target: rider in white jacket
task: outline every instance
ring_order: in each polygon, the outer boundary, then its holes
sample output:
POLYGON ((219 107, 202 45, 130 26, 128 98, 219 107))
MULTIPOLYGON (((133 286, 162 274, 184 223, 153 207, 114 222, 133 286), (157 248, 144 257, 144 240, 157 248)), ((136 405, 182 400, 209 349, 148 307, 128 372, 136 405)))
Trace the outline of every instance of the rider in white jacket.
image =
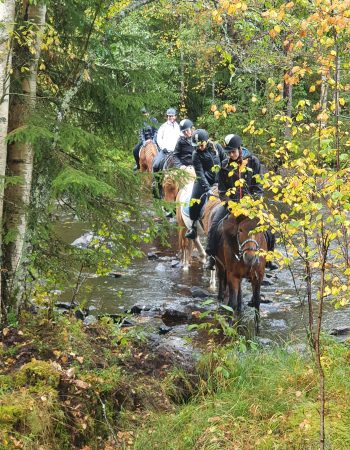
POLYGON ((157 135, 157 144, 161 150, 174 151, 177 141, 180 136, 180 129, 179 125, 176 120, 176 110, 170 107, 167 111, 168 120, 160 126, 157 135))
MULTIPOLYGON (((157 134, 157 143, 160 149, 160 150, 153 163, 153 173, 157 174, 155 173, 162 171, 167 154, 174 151, 177 142, 180 135, 180 127, 176 120, 176 116, 177 112, 174 108, 169 108, 166 112, 167 118, 167 122, 163 123, 160 127, 157 134)), ((161 198, 161 178, 158 174, 154 176, 153 189, 153 193, 156 198, 161 198)))

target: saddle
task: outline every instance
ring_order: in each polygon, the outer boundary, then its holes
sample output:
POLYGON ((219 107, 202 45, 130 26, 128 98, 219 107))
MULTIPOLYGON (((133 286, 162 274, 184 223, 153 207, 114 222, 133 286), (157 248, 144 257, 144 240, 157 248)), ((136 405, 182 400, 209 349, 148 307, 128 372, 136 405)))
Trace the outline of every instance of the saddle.
POLYGON ((167 154, 165 160, 164 158, 163 167, 162 166, 161 170, 166 170, 174 167, 174 161, 173 152, 169 152, 171 153, 167 154))
MULTIPOLYGON (((180 198, 181 206, 181 212, 187 217, 189 217, 189 213, 193 183, 188 183, 190 184, 186 185, 182 193, 180 198)), ((206 195, 205 200, 205 201, 202 208, 201 209, 200 215, 200 219, 203 217, 204 213, 204 206, 208 200, 208 198, 206 195)))

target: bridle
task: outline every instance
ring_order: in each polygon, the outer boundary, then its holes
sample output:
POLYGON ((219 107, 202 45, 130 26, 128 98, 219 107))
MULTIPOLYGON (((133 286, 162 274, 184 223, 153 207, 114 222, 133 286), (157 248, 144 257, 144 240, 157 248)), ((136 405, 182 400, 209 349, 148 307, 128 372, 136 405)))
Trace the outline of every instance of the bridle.
POLYGON ((238 230, 237 235, 238 254, 239 255, 235 254, 234 255, 239 262, 243 257, 244 255, 247 251, 252 251, 256 252, 260 250, 260 246, 258 242, 255 239, 249 238, 245 240, 241 243, 239 239, 239 232, 238 230), (244 248, 248 243, 252 243, 256 245, 254 246, 250 246, 246 248, 244 248))

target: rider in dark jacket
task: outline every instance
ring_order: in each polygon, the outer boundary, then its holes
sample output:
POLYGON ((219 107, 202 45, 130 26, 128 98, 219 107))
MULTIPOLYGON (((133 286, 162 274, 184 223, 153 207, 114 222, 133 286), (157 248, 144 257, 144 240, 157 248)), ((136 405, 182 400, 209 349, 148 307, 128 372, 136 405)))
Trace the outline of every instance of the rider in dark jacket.
POLYGON ((140 168, 139 163, 139 154, 141 149, 145 144, 148 140, 153 140, 154 143, 156 143, 157 134, 157 130, 156 126, 158 123, 157 119, 153 117, 149 118, 149 113, 144 107, 140 110, 144 117, 144 122, 139 134, 139 142, 134 146, 133 153, 136 164, 133 170, 137 170, 140 168))
POLYGON ((261 164, 258 158, 246 149, 241 147, 238 161, 231 158, 232 153, 226 146, 225 150, 230 156, 224 160, 218 175, 218 185, 220 200, 225 201, 232 200, 230 201, 239 202, 244 195, 259 196, 263 195, 263 188, 256 178, 256 175, 262 175, 261 164), (235 182, 243 178, 246 182, 240 187, 236 187, 235 182), (235 161, 237 162, 237 167, 233 168, 230 164, 235 161), (229 196, 227 193, 229 190, 229 196))
POLYGON ((217 181, 217 173, 225 156, 222 146, 209 140, 209 136, 207 131, 203 129, 198 129, 193 133, 192 141, 196 148, 193 153, 192 157, 192 161, 197 177, 193 187, 190 206, 190 218, 192 221, 192 227, 186 232, 185 236, 190 239, 195 239, 197 235, 197 221, 200 217, 200 213, 205 201, 205 197, 211 193, 211 188, 217 181), (201 201, 199 202, 192 202, 193 198, 201 201))
POLYGON ((192 165, 192 156, 194 148, 195 148, 192 142, 193 124, 191 120, 187 119, 183 119, 180 123, 180 129, 181 133, 179 138, 176 144, 173 155, 173 167, 179 168, 182 166, 188 166, 192 165))
MULTIPOLYGON (((219 237, 217 232, 219 223, 228 213, 227 209, 228 201, 239 202, 243 196, 248 195, 256 197, 263 195, 263 187, 257 178, 262 175, 262 167, 259 159, 242 146, 241 138, 237 135, 231 134, 225 137, 225 145, 224 149, 228 157, 222 162, 222 166, 218 175, 218 186, 220 199, 225 203, 216 208, 212 218, 211 226, 209 230, 207 244, 206 252, 209 257, 205 265, 206 269, 213 270, 215 265, 215 258, 217 251, 219 237), (241 185, 236 186, 236 182, 243 179, 246 181, 241 185)), ((269 236, 270 246, 269 250, 273 251, 274 247, 274 236, 270 231, 269 236)), ((267 265, 270 269, 276 269, 278 266, 272 262, 268 262, 267 265)))

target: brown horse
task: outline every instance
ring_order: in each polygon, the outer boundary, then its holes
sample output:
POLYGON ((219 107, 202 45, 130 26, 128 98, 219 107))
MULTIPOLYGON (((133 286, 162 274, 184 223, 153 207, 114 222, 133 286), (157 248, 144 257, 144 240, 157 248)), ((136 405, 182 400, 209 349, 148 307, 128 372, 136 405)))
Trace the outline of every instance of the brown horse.
POLYGON ((151 173, 152 171, 153 162, 158 152, 157 145, 150 140, 147 141, 146 141, 145 145, 141 147, 139 156, 140 172, 147 172, 151 173))
POLYGON ((239 314, 242 309, 242 300, 241 283, 243 278, 249 279, 252 286, 253 295, 250 303, 255 309, 256 326, 258 330, 259 311, 261 299, 260 290, 265 271, 266 260, 264 254, 267 250, 267 242, 264 231, 255 232, 259 222, 257 218, 252 219, 244 216, 236 217, 230 213, 223 221, 219 229, 221 233, 221 239, 218 252, 216 265, 219 279, 219 289, 218 298, 223 303, 227 285, 228 289, 228 305, 239 314))
POLYGON ((193 166, 188 166, 181 168, 170 168, 164 171, 163 181, 162 186, 163 193, 163 197, 165 201, 171 203, 175 203, 179 190, 191 181, 192 181, 196 178, 195 172, 193 166))
MULTIPOLYGON (((186 231, 191 226, 192 221, 185 212, 185 210, 189 203, 193 187, 193 181, 182 188, 178 193, 177 198, 176 217, 179 229, 178 234, 178 238, 180 257, 183 268, 183 270, 187 271, 192 262, 192 254, 194 247, 197 248, 199 255, 199 259, 204 263, 206 259, 206 254, 198 236, 207 234, 214 209, 220 204, 220 200, 218 198, 210 197, 204 207, 203 216, 197 228, 198 235, 195 240, 187 239, 185 236, 186 231)), ((214 190, 214 195, 217 195, 217 191, 214 190)))

